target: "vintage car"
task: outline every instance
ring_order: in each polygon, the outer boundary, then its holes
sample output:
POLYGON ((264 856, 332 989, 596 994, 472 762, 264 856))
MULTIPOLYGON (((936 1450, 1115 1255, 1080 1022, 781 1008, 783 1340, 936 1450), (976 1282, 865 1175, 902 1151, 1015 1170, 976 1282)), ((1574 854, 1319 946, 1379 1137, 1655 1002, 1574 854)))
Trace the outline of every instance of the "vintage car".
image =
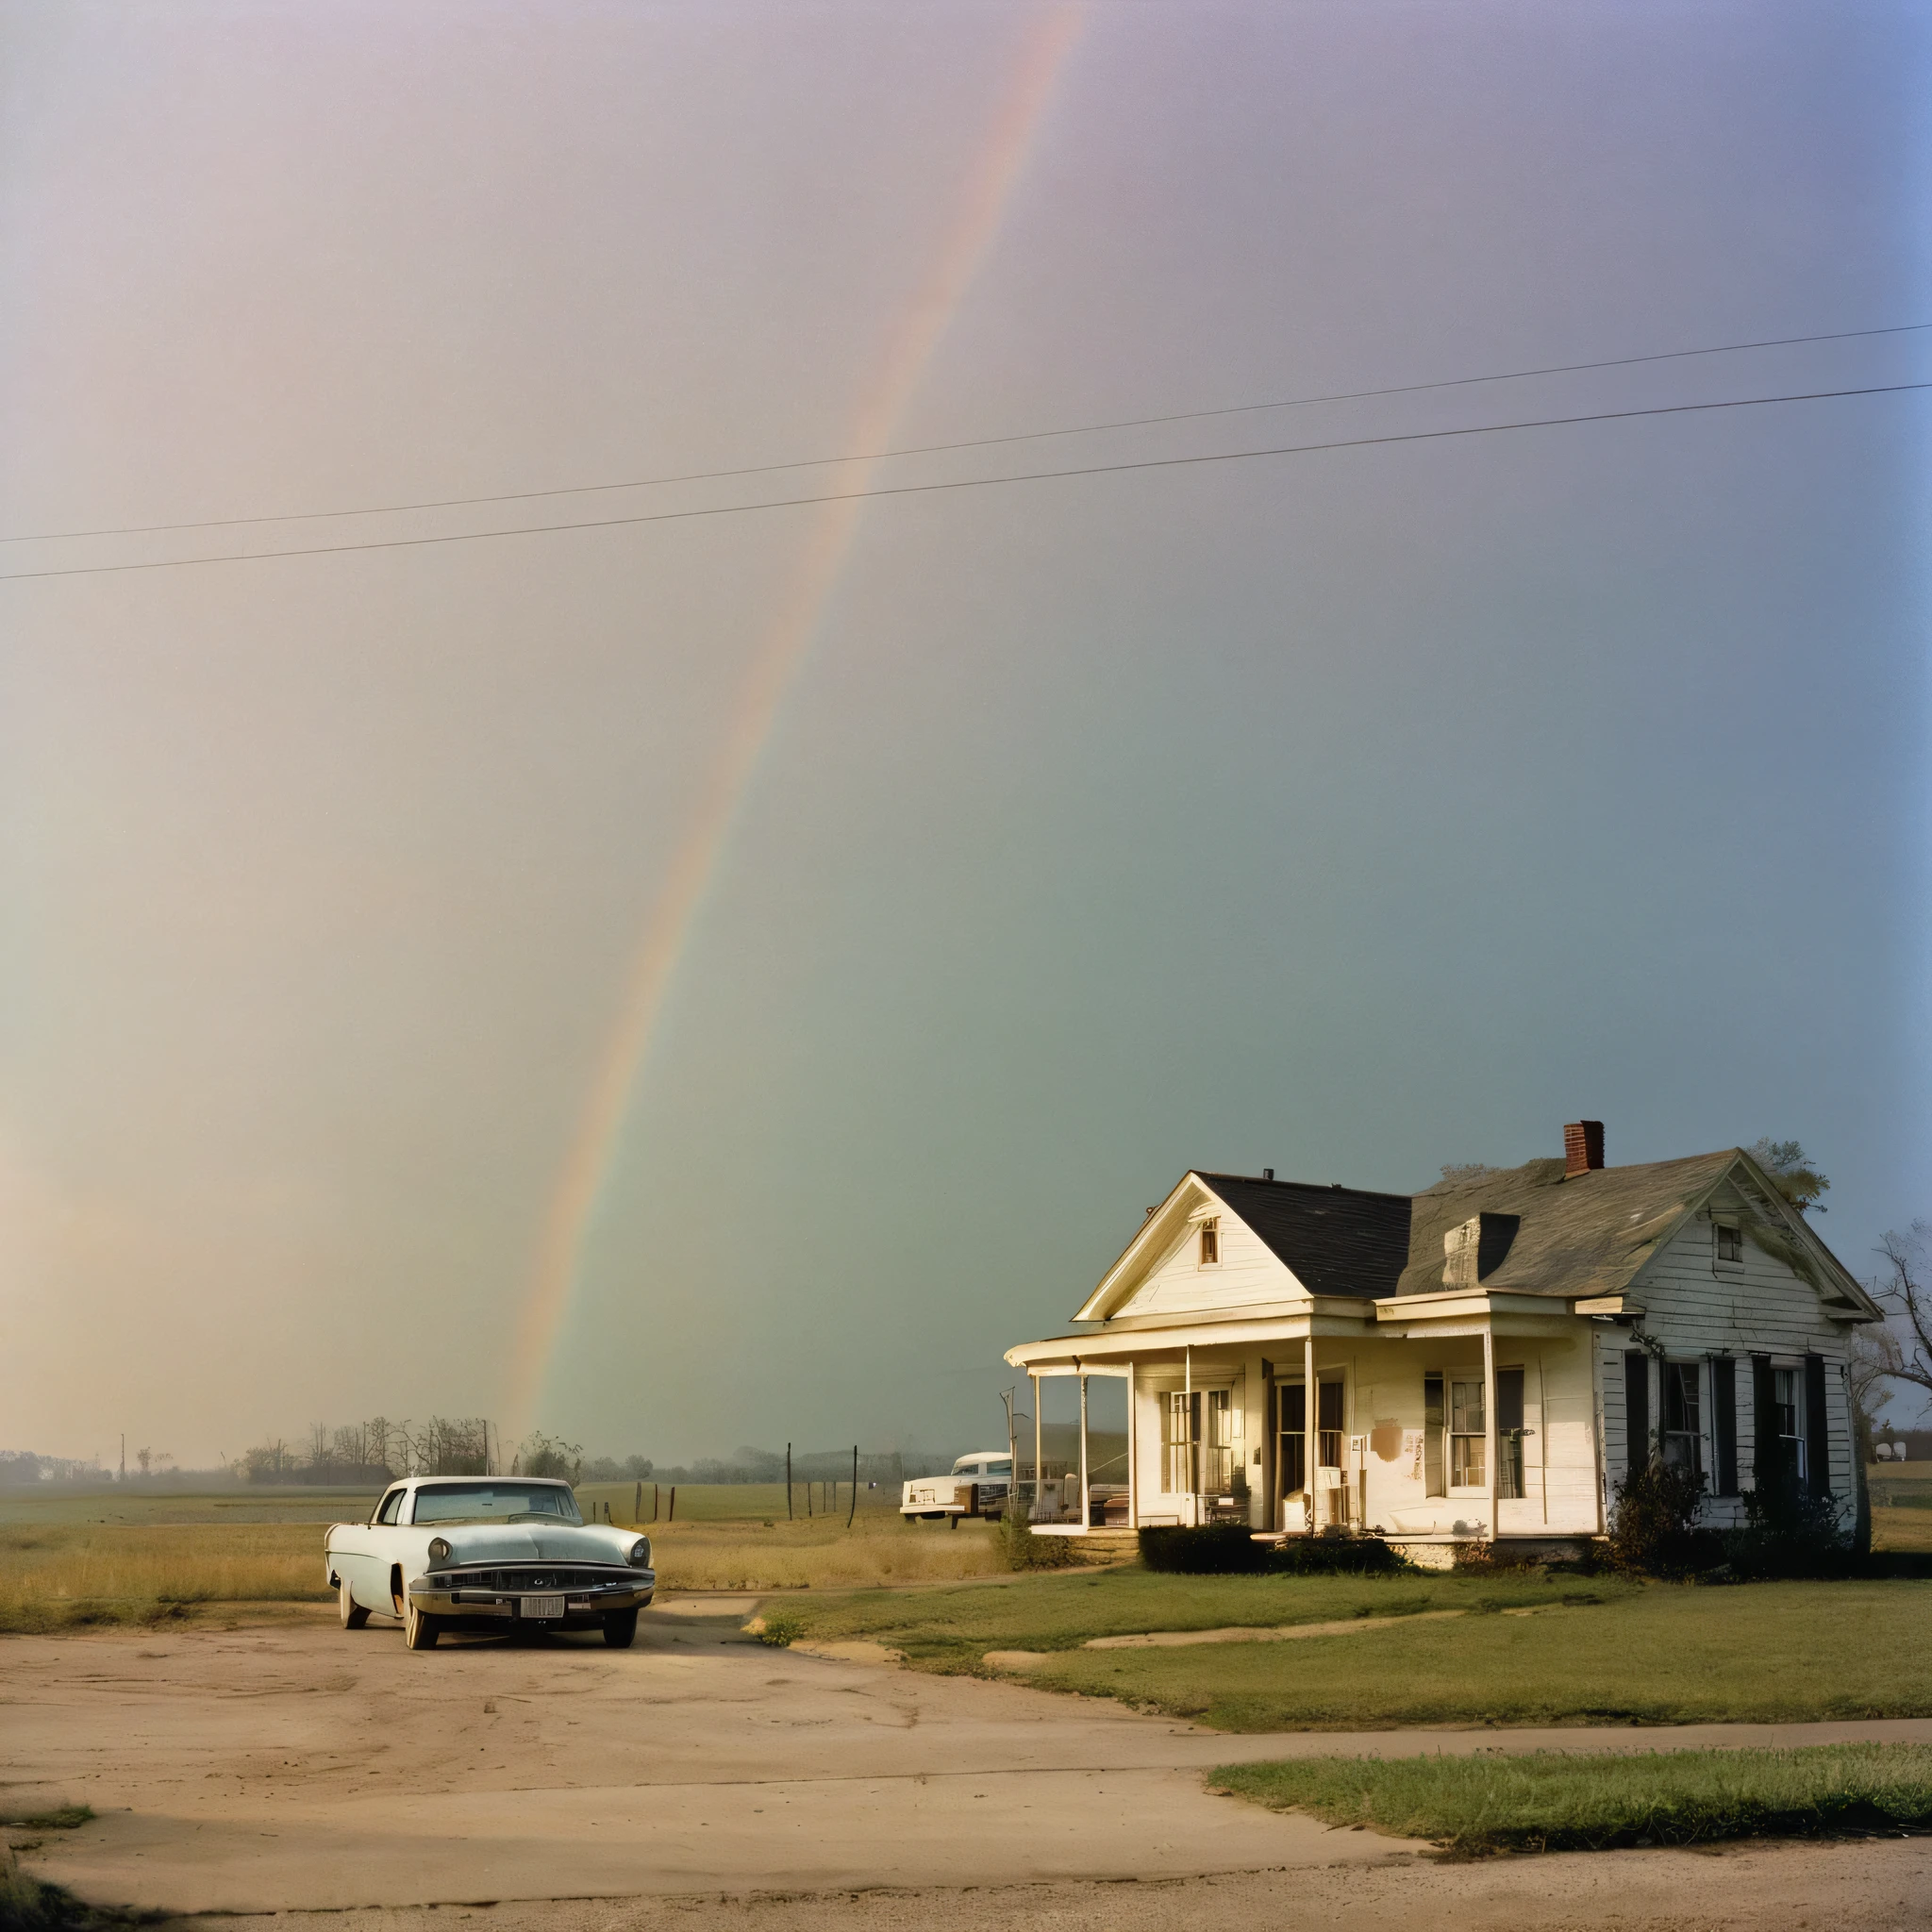
POLYGON ((601 1628, 606 1644, 622 1649, 632 1644, 640 1609, 650 1603, 656 1587, 649 1539, 630 1530, 584 1524, 570 1484, 538 1477, 406 1477, 386 1491, 366 1523, 331 1524, 325 1539, 325 1568, 344 1628, 360 1628, 374 1611, 400 1619, 409 1649, 432 1648, 444 1629, 479 1633, 601 1628))

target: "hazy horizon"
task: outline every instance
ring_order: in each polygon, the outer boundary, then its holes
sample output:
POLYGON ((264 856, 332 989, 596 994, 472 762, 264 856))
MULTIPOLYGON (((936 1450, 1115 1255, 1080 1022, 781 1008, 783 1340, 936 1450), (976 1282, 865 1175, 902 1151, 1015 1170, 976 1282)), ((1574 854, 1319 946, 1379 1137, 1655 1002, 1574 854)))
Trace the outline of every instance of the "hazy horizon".
POLYGON ((658 4, 72 5, 0 13, 0 1446, 106 1460, 121 1431, 186 1463, 372 1413, 483 1415, 667 1461, 791 1441, 963 1448, 1001 1430, 1002 1348, 1060 1327, 1142 1216, 1190 1165, 1412 1192, 1447 1163, 1557 1155, 1565 1120, 1603 1118, 1612 1164, 1796 1136, 1833 1180, 1820 1233, 1862 1278, 1883 1232, 1932 1214, 1926 397, 1932 334, 1872 335, 726 479, 712 473, 1932 321, 1926 235, 1932 19, 1914 6, 1407 5, 658 4), (1309 444, 1324 452, 697 516, 733 505, 1309 444), (448 508, 380 509, 702 474, 710 479, 448 508), (1373 440, 1586 414, 1618 419, 1430 441, 1373 440), (1626 413, 1777 394, 1824 399, 1674 414, 1626 413), (329 554, 125 570, 275 548, 329 554))

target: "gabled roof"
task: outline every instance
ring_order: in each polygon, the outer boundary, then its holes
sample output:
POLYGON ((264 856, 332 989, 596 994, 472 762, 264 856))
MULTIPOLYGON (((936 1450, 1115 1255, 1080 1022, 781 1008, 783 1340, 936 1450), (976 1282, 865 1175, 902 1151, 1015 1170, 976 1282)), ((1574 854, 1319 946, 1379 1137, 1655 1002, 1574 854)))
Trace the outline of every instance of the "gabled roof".
POLYGON ((1809 1276, 1828 1298, 1877 1316, 1870 1297, 1747 1152, 1732 1147, 1689 1158, 1567 1174, 1562 1158, 1441 1181, 1415 1197, 1190 1169, 1138 1232, 1074 1319, 1109 1320, 1185 1228, 1192 1204, 1208 1195, 1243 1222, 1309 1295, 1373 1299, 1444 1292, 1445 1234, 1480 1215, 1504 1218, 1482 1240, 1480 1290, 1575 1300, 1620 1294, 1727 1178, 1755 1208, 1797 1271, 1809 1276))
POLYGON ((1184 1233, 1191 1208, 1206 1197, 1240 1218, 1294 1277, 1283 1286, 1283 1299, 1292 1299, 1300 1290, 1315 1295, 1347 1295, 1367 1300, 1392 1293, 1407 1252, 1409 1197, 1190 1169, 1157 1207, 1076 1313, 1074 1321, 1108 1320, 1184 1233))
POLYGON ((1191 1170, 1257 1236, 1312 1294, 1374 1298, 1392 1293, 1408 1255, 1411 1203, 1407 1196, 1191 1170))
POLYGON ((1819 1270, 1838 1294, 1869 1307, 1867 1296, 1748 1154, 1735 1147, 1673 1160, 1601 1169, 1567 1176, 1563 1159, 1539 1159, 1516 1168, 1441 1182, 1414 1198, 1407 1259, 1395 1292, 1406 1295, 1442 1291, 1445 1234, 1481 1213, 1520 1218, 1502 1260, 1480 1277, 1482 1290, 1543 1294, 1570 1299, 1617 1294, 1629 1288, 1644 1265, 1728 1176, 1819 1270))

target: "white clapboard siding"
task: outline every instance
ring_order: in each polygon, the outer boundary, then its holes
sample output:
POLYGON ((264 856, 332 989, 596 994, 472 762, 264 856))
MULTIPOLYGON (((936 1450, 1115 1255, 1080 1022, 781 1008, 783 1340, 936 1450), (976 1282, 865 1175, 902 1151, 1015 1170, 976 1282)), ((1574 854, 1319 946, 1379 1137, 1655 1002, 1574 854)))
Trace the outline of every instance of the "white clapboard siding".
MULTIPOLYGON (((1815 1353, 1826 1360, 1827 1475, 1833 1492, 1849 1499, 1854 1486, 1848 1393, 1842 1370, 1849 1354, 1849 1329, 1824 1313, 1820 1289, 1751 1237, 1760 1211, 1749 1198, 1729 1188, 1720 1191, 1647 1263, 1632 1285, 1630 1298, 1642 1306, 1641 1330, 1670 1357, 1686 1360, 1722 1354, 1736 1358, 1738 1470, 1740 1489, 1751 1489, 1756 1457, 1753 1354, 1792 1360, 1815 1353), (1713 1217, 1743 1229, 1742 1261, 1724 1264, 1716 1259, 1713 1217)), ((1627 1331, 1599 1331, 1607 1474, 1612 1491, 1628 1468, 1624 1357, 1636 1344, 1627 1331)), ((1741 1502, 1711 1496, 1700 1520, 1716 1528, 1742 1522, 1741 1502)), ((1657 1380, 1653 1367, 1650 1427, 1659 1425, 1657 1380)), ((1714 1441, 1715 1415, 1707 1400, 1704 1424, 1707 1444, 1714 1441)))
MULTIPOLYGON (((1548 1524, 1551 1530, 1594 1531, 1598 1506, 1598 1467, 1591 1355, 1586 1335, 1572 1341, 1549 1341, 1541 1345, 1542 1478, 1548 1500, 1548 1524)), ((1524 1486, 1535 1489, 1533 1477, 1524 1486)))
POLYGON ((1116 1312, 1122 1314, 1190 1312, 1204 1313, 1296 1299, 1303 1291, 1291 1272, 1245 1224, 1226 1209, 1220 1210, 1220 1261, 1205 1267, 1199 1261, 1199 1228, 1191 1224, 1116 1312))

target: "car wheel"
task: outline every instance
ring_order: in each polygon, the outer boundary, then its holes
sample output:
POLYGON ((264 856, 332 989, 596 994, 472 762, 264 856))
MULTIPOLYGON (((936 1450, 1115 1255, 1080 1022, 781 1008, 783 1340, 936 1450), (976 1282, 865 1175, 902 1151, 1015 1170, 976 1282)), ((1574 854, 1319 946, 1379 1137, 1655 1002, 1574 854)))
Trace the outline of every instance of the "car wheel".
POLYGON ((418 1609, 414 1597, 406 1599, 404 1628, 406 1646, 411 1650, 425 1650, 436 1645, 441 1630, 441 1619, 418 1609))
POLYGON ((339 1582, 339 1616, 341 1626, 346 1629, 358 1629, 366 1625, 371 1611, 356 1603, 348 1580, 344 1577, 339 1582))
POLYGON ((608 1613, 602 1618, 603 1638, 607 1646, 618 1649, 629 1648, 635 1639, 639 1617, 638 1608, 633 1608, 608 1613))

